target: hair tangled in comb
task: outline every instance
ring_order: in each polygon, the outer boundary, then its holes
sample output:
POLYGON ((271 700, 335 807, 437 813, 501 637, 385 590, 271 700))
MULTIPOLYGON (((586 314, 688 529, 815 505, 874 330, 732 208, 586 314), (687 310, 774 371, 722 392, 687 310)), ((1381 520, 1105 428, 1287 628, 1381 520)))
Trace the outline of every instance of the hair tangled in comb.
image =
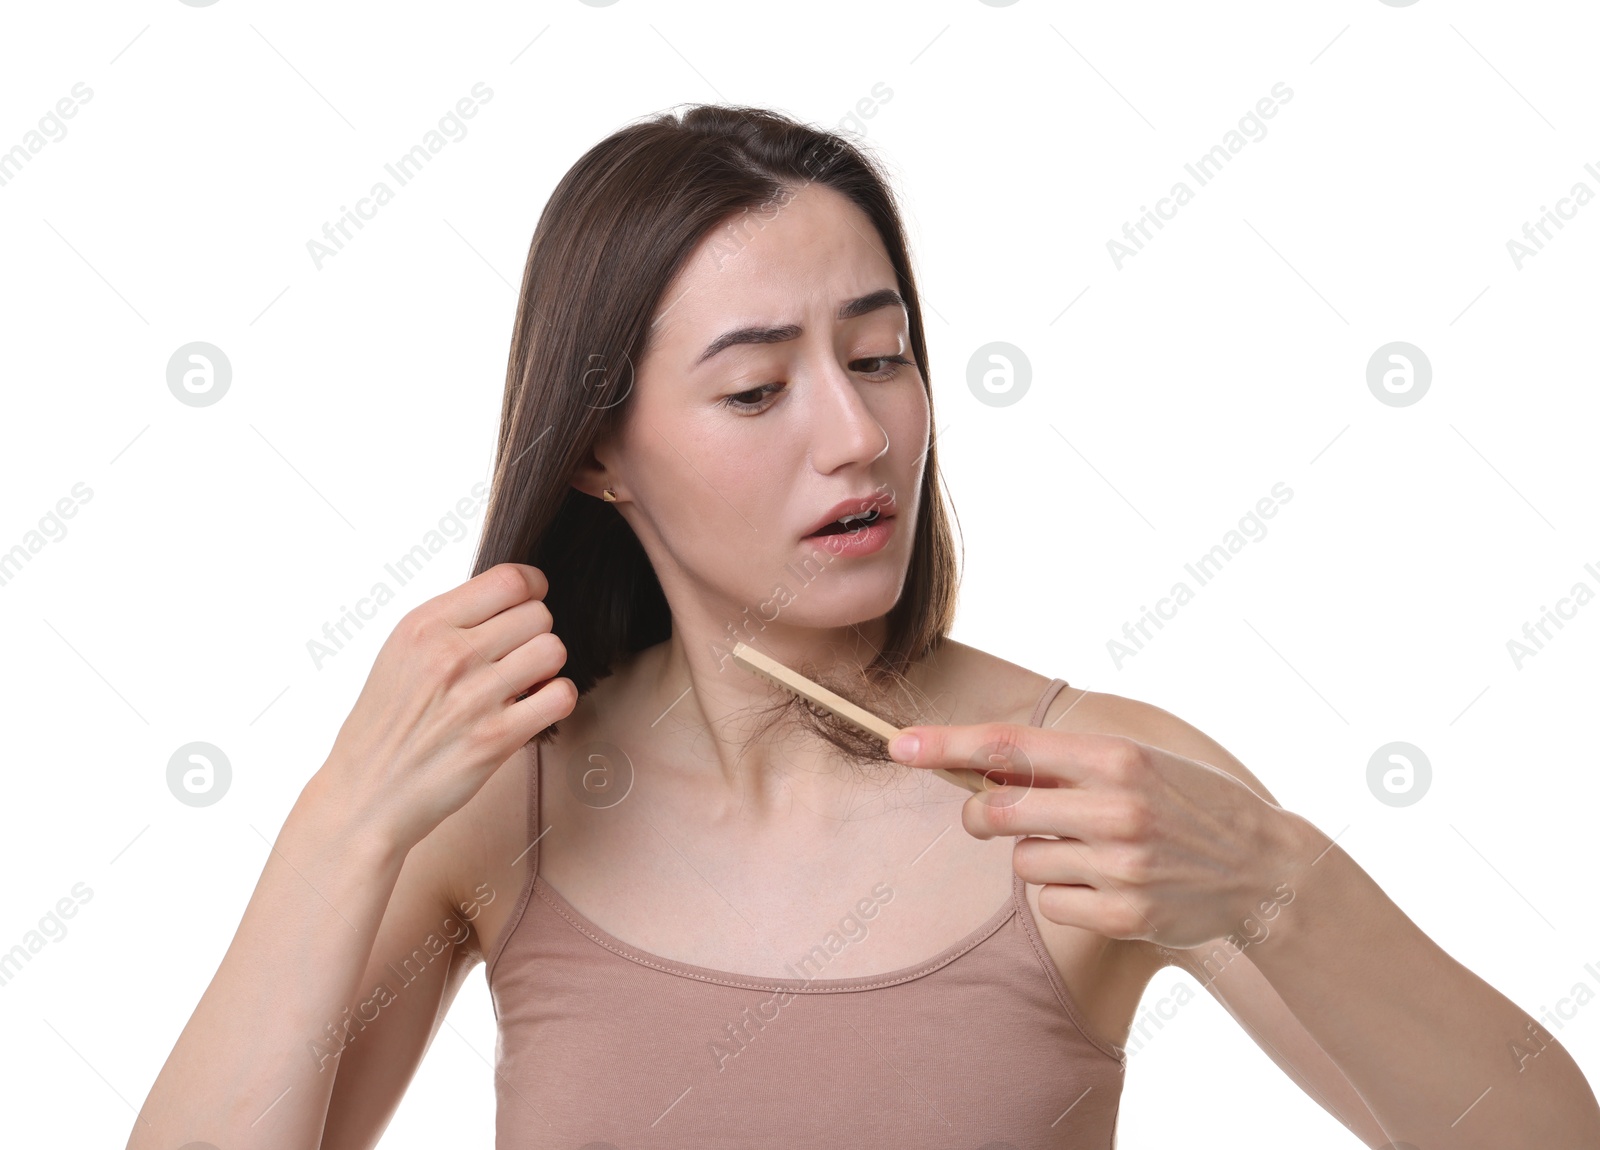
MULTIPOLYGON (((803 732, 864 779, 887 782, 908 769, 888 756, 887 743, 798 694, 761 677, 772 688, 772 702, 754 707, 756 719, 749 742, 756 742, 775 730, 786 733, 803 732)), ((939 723, 947 720, 933 701, 902 672, 877 659, 865 665, 848 658, 840 658, 825 667, 807 659, 794 669, 824 687, 900 728, 922 723, 939 723)))

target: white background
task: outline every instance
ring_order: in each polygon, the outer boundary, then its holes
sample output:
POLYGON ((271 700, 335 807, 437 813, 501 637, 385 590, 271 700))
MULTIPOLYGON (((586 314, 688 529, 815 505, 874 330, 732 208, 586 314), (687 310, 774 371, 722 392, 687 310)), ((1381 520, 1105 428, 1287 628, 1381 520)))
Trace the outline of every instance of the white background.
MULTIPOLYGON (((894 169, 921 276, 942 460, 963 531, 966 561, 957 638, 1052 676, 1163 705, 1226 744, 1278 797, 1338 840, 1441 947, 1532 1013, 1551 1007, 1600 960, 1590 875, 1596 788, 1592 728, 1600 606, 1589 605, 1519 670, 1505 644, 1600 562, 1593 503, 1597 206, 1586 207, 1518 270, 1505 245, 1600 162, 1593 80, 1597 30, 1590 6, 1360 3, 1120 6, 1101 13, 1061 4, 650 4, 298 5, 167 2, 8 6, 1 29, 0 150, 16 144, 79 81, 93 97, 0 191, 5 334, 0 551, 18 544, 78 482, 93 496, 0 592, 9 791, 0 854, 0 950, 10 948, 78 881, 94 896, 0 993, 5 1124, 122 1146, 144 1096, 229 942, 287 810, 328 749, 385 634, 408 608, 466 579, 475 533, 452 545, 338 656, 316 669, 305 644, 489 472, 520 266, 548 191, 585 149, 637 117, 694 101, 754 102, 833 127, 881 82, 893 95, 851 128, 894 169), (481 80, 494 95, 450 146, 319 271, 305 245, 481 80), (1120 669, 1106 645, 1281 480, 1294 497, 1226 570, 1120 669), (1119 271, 1105 245, 1281 81, 1294 95, 1248 146, 1119 271), (195 739, 222 747, 235 773, 223 802, 193 810, 166 789, 168 756, 195 739), (189 408, 166 388, 168 357, 194 339, 222 347, 235 374, 221 403, 189 408), (1006 408, 980 404, 965 382, 971 353, 996 339, 1019 347, 1033 367, 1030 392, 1006 408), (1420 803, 1391 808, 1367 789, 1368 757, 1395 739, 1424 749, 1434 782, 1420 803), (1389 407, 1367 388, 1368 357, 1394 339, 1423 349, 1434 377, 1420 403, 1389 407)), ((1357 1142, 1287 1079, 1203 992, 1131 1057, 1118 1144, 1132 1150, 1229 1135, 1331 1149, 1357 1142)), ((471 977, 381 1145, 492 1145, 494 1024, 482 975, 471 977)), ((1557 1033, 1587 1072, 1600 1071, 1600 1005, 1587 1005, 1557 1033)), ((1145 1009, 1188 979, 1170 968, 1152 981, 1145 1009)))

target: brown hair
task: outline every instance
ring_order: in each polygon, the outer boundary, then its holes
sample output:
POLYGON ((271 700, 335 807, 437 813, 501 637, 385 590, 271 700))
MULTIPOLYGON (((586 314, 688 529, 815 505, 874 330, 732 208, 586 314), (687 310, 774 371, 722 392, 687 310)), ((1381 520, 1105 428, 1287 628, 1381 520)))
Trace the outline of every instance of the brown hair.
MULTIPOLYGON (((506 561, 533 564, 548 577, 547 606, 569 656, 560 674, 572 680, 581 696, 624 659, 671 636, 670 610, 646 552, 615 507, 570 487, 571 476, 623 417, 633 383, 633 368, 649 350, 654 312, 688 257, 711 229, 761 216, 812 181, 847 196, 873 222, 907 304, 911 351, 932 401, 920 304, 901 221, 884 169, 849 140, 768 110, 748 106, 694 105, 680 115, 664 113, 620 129, 588 150, 560 180, 540 216, 529 247, 511 342, 493 481, 473 575, 506 561)), ((953 620, 958 579, 957 558, 941 493, 935 443, 929 443, 909 568, 900 597, 886 618, 886 646, 866 668, 799 668, 901 727, 917 720, 926 708, 897 701, 908 685, 903 672, 943 641, 953 620)), ((851 759, 888 761, 883 744, 782 691, 773 721, 791 715, 851 759)))

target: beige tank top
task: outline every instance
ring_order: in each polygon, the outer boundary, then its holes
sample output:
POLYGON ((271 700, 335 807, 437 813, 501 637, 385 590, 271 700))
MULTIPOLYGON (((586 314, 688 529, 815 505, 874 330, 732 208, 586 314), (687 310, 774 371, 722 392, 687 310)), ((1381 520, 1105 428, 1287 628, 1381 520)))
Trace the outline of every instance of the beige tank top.
MULTIPOLYGON (((489 952, 486 976, 496 1016, 496 1150, 752 1150, 768 1148, 870 1146, 878 1150, 1008 1150, 1112 1148, 1126 1059, 1123 1050, 1090 1036, 1037 930, 1021 879, 1013 875, 1012 896, 978 929, 922 963, 876 976, 824 978, 828 956, 848 944, 841 934, 830 935, 791 978, 754 977, 680 963, 638 950, 591 923, 538 875, 538 744, 529 779, 530 871, 512 915, 489 952)), ((1054 679, 1029 720, 1036 727, 1065 681, 1054 679)), ((877 892, 855 904, 858 924, 878 912, 877 892)))

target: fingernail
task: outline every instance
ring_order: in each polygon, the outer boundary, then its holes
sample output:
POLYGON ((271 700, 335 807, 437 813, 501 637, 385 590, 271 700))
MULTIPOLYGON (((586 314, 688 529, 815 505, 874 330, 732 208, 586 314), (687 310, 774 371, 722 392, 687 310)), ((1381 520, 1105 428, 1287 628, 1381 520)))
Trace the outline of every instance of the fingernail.
POLYGON ((914 735, 900 735, 891 740, 889 747, 889 752, 892 758, 900 762, 909 762, 915 758, 920 748, 920 739, 914 735))

